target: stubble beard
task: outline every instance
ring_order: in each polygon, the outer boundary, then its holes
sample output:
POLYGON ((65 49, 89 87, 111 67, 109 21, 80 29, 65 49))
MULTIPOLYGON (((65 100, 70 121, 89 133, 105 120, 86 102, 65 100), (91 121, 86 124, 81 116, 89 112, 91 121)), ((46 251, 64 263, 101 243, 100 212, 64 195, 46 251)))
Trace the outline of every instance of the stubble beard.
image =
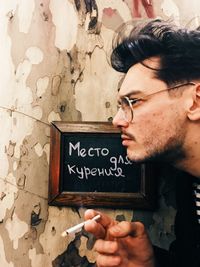
POLYGON ((135 163, 154 162, 165 162, 174 165, 181 161, 186 157, 185 152, 183 148, 183 136, 177 136, 173 138, 169 138, 169 140, 162 146, 158 144, 154 144, 152 139, 152 142, 148 141, 146 145, 143 146, 146 147, 146 152, 142 155, 135 155, 134 152, 128 151, 128 147, 127 150, 128 158, 132 161, 137 162, 135 163))
POLYGON ((173 165, 176 165, 177 163, 185 158, 185 153, 182 147, 182 144, 178 143, 173 143, 175 144, 166 145, 162 150, 160 149, 155 150, 154 153, 148 153, 145 159, 145 161, 150 162, 164 162, 169 163, 173 165))
POLYGON ((131 152, 131 147, 127 149, 127 154, 130 160, 140 163, 147 162, 166 162, 171 164, 176 165, 186 158, 186 153, 184 149, 184 145, 186 138, 187 121, 184 116, 183 116, 177 111, 173 119, 173 124, 168 123, 163 129, 159 127, 155 128, 149 133, 149 137, 144 138, 143 140, 138 140, 135 136, 131 136, 135 143, 142 144, 142 145, 138 152, 133 150, 131 152))

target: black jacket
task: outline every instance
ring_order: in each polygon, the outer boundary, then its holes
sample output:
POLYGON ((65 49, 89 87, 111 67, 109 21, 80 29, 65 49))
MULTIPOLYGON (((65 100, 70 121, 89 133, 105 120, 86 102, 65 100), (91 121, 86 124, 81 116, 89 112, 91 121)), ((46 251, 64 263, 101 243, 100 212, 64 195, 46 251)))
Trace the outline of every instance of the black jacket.
POLYGON ((155 255, 157 262, 157 267, 200 267, 200 225, 197 219, 195 207, 195 203, 193 195, 192 185, 195 178, 183 172, 177 179, 176 186, 176 194, 177 208, 177 212, 175 220, 175 230, 176 240, 172 243, 168 252, 161 249, 155 247, 155 255))
POLYGON ((198 222, 196 214, 194 197, 193 196, 192 184, 196 178, 191 176, 186 173, 181 173, 181 175, 177 177, 176 186, 176 192, 177 212, 175 220, 175 231, 176 239, 171 245, 169 251, 166 251, 155 247, 155 255, 158 267, 200 267, 200 225, 198 222))

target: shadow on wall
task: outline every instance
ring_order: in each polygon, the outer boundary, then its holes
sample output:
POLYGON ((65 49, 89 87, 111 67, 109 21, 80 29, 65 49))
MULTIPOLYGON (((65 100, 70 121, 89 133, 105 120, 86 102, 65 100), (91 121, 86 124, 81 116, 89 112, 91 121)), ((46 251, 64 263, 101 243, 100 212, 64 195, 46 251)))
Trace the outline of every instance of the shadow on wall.
POLYGON ((95 263, 90 263, 87 258, 86 256, 81 257, 79 254, 79 249, 81 242, 80 238, 82 237, 80 236, 86 236, 84 237, 88 238, 87 245, 87 249, 91 249, 92 248, 94 243, 94 239, 92 235, 83 230, 79 233, 77 233, 75 239, 68 245, 67 249, 52 262, 52 266, 55 267, 95 267, 95 263))

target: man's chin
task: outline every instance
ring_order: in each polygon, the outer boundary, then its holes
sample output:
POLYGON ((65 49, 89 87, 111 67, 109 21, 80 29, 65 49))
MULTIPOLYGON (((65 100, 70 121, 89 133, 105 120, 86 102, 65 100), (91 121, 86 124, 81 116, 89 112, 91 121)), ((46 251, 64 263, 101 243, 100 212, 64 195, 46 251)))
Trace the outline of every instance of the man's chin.
POLYGON ((127 151, 127 157, 128 157, 130 161, 132 161, 136 163, 140 163, 155 162, 160 161, 159 157, 157 157, 145 155, 141 153, 136 153, 136 151, 132 152, 134 151, 128 151, 128 148, 127 151))
POLYGON ((140 155, 133 152, 129 152, 127 149, 127 156, 129 159, 130 160, 136 163, 142 163, 146 162, 146 160, 145 156, 140 155))

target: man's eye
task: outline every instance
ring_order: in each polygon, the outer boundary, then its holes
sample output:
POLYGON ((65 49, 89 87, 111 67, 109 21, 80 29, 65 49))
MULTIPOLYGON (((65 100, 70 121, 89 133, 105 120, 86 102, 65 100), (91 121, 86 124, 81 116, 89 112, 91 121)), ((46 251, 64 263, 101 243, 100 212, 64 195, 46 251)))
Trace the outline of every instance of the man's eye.
POLYGON ((134 99, 130 99, 130 102, 132 106, 136 106, 134 105, 140 104, 138 103, 142 100, 138 98, 132 98, 134 99))
POLYGON ((118 109, 120 108, 124 109, 131 106, 137 106, 141 100, 142 99, 136 98, 128 99, 130 98, 126 97, 121 99, 118 101, 117 107, 118 109))

